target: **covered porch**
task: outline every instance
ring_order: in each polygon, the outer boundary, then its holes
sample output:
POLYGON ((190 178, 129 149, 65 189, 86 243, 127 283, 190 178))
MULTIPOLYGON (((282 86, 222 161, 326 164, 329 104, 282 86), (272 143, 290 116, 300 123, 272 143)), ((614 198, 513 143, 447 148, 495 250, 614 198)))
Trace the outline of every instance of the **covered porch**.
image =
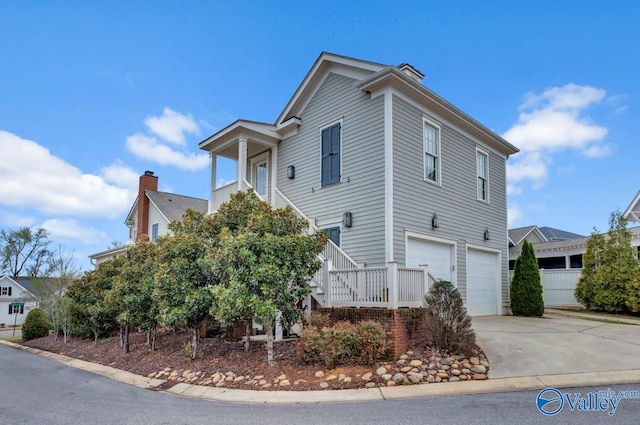
POLYGON ((209 152, 211 168, 211 192, 209 204, 209 213, 215 213, 222 204, 230 199, 232 193, 253 188, 260 197, 268 202, 273 203, 277 186, 277 161, 278 143, 281 137, 274 125, 240 120, 211 136, 200 143, 200 148, 209 152), (236 163, 235 178, 232 182, 226 182, 224 176, 217 168, 218 156, 230 159, 236 163))

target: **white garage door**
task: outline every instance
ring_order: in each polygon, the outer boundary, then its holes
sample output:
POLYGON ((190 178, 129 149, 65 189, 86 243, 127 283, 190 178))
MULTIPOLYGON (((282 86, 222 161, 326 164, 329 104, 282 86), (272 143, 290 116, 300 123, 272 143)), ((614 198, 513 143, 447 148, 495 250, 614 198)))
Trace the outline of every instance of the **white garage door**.
POLYGON ((500 285, 499 278, 499 269, 498 254, 496 253, 469 249, 467 255, 467 309, 470 316, 494 315, 498 314, 498 289, 500 285))
POLYGON ((406 263, 407 267, 418 267, 426 264, 430 273, 435 277, 443 280, 452 281, 452 245, 409 238, 407 244, 406 263))

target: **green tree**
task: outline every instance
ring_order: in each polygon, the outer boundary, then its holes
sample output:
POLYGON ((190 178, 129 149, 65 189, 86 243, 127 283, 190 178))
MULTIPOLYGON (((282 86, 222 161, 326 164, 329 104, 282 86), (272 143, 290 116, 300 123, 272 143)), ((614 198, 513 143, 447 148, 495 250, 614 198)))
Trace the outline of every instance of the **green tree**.
POLYGON ((149 242, 138 242, 137 244, 129 248, 127 259, 121 271, 114 279, 113 287, 107 293, 105 299, 108 306, 117 313, 116 320, 123 326, 125 331, 123 345, 123 350, 125 354, 129 352, 129 329, 131 325, 146 333, 147 343, 151 350, 155 350, 155 339, 157 326, 158 308, 152 297, 154 285, 154 275, 157 269, 157 256, 159 249, 157 245, 149 242))
POLYGON ((24 227, 17 230, 7 231, 3 229, 0 232, 0 270, 14 277, 17 277, 24 274, 30 277, 37 276, 47 275, 49 271, 46 267, 51 263, 53 256, 53 252, 48 249, 50 242, 48 233, 44 228, 39 228, 34 231, 27 227, 24 227))
POLYGON ((510 291, 511 309, 513 315, 520 316, 542 316, 544 312, 544 304, 542 294, 542 288, 537 260, 535 254, 532 244, 525 240, 523 245, 521 254, 516 260, 514 270, 514 275, 511 284, 510 291))
POLYGON ((70 303, 69 307, 72 323, 78 328, 88 327, 93 335, 96 345, 99 337, 113 333, 117 326, 117 311, 112 304, 107 303, 105 297, 112 288, 115 280, 122 271, 127 260, 124 256, 117 256, 99 264, 95 270, 86 273, 67 288, 67 294, 70 303))
POLYGON ((631 244, 631 234, 627 227, 627 221, 622 215, 620 211, 613 211, 610 216, 608 237, 605 239, 601 265, 597 268, 596 273, 598 283, 593 301, 594 309, 610 312, 623 312, 627 310, 628 286, 633 284, 634 279, 637 279, 639 271, 636 250, 631 244))
POLYGON ((597 228, 594 228, 587 242, 586 251, 583 257, 583 266, 581 274, 574 293, 577 301, 584 305, 586 309, 590 310, 594 308, 594 302, 599 280, 599 268, 602 264, 602 259, 605 243, 604 236, 598 232, 597 228))
POLYGON ((470 355, 476 344, 475 333, 472 328, 471 319, 468 315, 459 292, 449 281, 436 281, 425 297, 425 303, 428 314, 425 320, 426 329, 431 337, 435 350, 450 352, 458 354, 470 355))
POLYGON ((22 337, 25 341, 46 336, 49 334, 49 325, 47 322, 45 315, 41 309, 35 308, 28 313, 22 328, 22 337))
POLYGON ((251 191, 234 193, 229 202, 222 206, 213 218, 213 229, 221 228, 218 234, 217 243, 204 259, 218 284, 211 286, 210 291, 213 297, 212 316, 224 323, 232 323, 242 320, 249 322, 254 320, 264 327, 267 337, 267 361, 269 365, 275 364, 273 349, 273 323, 278 319, 285 327, 300 319, 299 303, 309 294, 310 290, 307 279, 321 267, 317 257, 326 243, 327 237, 323 231, 312 235, 304 235, 302 231, 309 225, 297 216, 291 208, 274 209, 251 191))
POLYGON ((157 269, 154 278, 153 300, 157 302, 159 322, 172 328, 185 327, 193 332, 190 354, 192 358, 196 358, 201 326, 208 317, 212 301, 212 296, 209 290, 211 286, 217 283, 213 278, 209 269, 203 265, 202 260, 216 240, 211 233, 211 217, 205 214, 189 210, 180 222, 172 222, 169 227, 175 235, 160 237, 157 242, 159 248, 157 269))

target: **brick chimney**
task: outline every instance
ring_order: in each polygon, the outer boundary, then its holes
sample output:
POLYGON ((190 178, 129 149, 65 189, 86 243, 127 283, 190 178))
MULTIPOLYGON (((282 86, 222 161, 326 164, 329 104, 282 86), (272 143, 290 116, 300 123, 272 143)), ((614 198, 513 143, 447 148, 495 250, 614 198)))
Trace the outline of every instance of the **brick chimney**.
POLYGON ((145 190, 158 191, 158 177, 154 175, 153 171, 146 171, 139 179, 139 183, 137 219, 137 232, 136 241, 145 240, 149 240, 148 230, 149 228, 149 200, 145 194, 145 190))

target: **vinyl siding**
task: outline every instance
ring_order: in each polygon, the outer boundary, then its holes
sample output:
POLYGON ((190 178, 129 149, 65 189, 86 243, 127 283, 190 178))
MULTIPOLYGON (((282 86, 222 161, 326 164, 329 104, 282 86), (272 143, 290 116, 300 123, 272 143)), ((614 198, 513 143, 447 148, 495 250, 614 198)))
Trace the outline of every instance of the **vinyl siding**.
POLYGON ((384 112, 382 96, 374 99, 354 87, 355 80, 330 72, 300 116, 302 124, 296 134, 280 142, 278 153, 278 187, 289 199, 321 228, 341 225, 343 212, 351 211, 353 218, 353 227, 341 229, 341 247, 355 260, 370 266, 384 265, 385 258, 384 247, 384 112), (341 181, 321 188, 321 130, 342 119, 341 152, 341 181), (286 178, 286 168, 290 165, 295 166, 295 179, 291 180, 286 178))
POLYGON ((393 144, 394 202, 393 223, 394 260, 403 265, 406 257, 405 246, 405 231, 412 231, 431 236, 446 238, 457 242, 456 262, 457 286, 462 296, 466 299, 466 252, 468 243, 489 248, 501 250, 502 300, 508 300, 508 267, 505 171, 505 158, 446 124, 426 110, 421 110, 394 94, 393 101, 393 144), (441 125, 441 187, 424 181, 423 162, 423 119, 424 115, 441 125), (489 203, 477 200, 476 146, 484 148, 489 154, 489 203), (431 218, 434 211, 438 215, 440 228, 431 229, 431 218), (491 237, 489 241, 483 241, 483 232, 488 226, 491 237))
POLYGON ((158 223, 158 236, 162 236, 169 233, 168 227, 168 223, 166 219, 160 212, 156 206, 150 201, 149 210, 149 226, 147 230, 147 234, 151 240, 152 234, 152 227, 154 223, 158 223))

